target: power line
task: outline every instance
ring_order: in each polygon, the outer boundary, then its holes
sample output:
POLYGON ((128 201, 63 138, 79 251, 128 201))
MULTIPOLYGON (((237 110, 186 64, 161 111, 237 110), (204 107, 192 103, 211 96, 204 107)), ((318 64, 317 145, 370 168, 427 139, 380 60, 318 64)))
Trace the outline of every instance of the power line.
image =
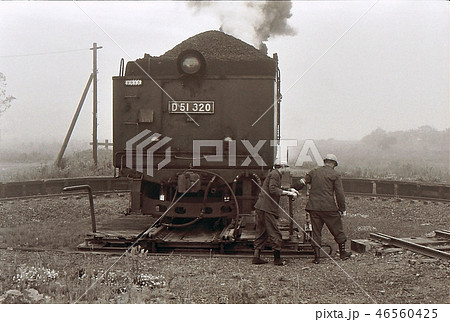
POLYGON ((10 55, 0 56, 0 58, 12 58, 19 57, 38 56, 43 55, 60 54, 76 52, 85 51, 89 50, 89 48, 85 48, 83 49, 77 49, 61 51, 46 52, 40 53, 32 53, 26 54, 10 55))

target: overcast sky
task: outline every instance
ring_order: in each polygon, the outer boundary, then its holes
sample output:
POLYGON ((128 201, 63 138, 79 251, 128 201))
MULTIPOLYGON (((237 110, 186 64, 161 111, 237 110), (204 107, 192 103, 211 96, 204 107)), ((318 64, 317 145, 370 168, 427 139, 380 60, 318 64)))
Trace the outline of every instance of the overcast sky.
MULTIPOLYGON (((360 139, 378 127, 389 131, 413 129, 427 124, 439 130, 449 127, 449 7, 446 1, 292 1, 291 17, 286 21, 296 35, 272 35, 266 43, 270 55, 278 53, 282 78, 282 137, 289 139, 360 139)), ((223 24, 228 32, 255 46, 254 25, 262 22, 257 6, 250 7, 238 2, 215 3, 200 9, 183 2, 17 2, 1 1, 0 6, 0 71, 7 77, 7 92, 17 98, 10 109, 0 117, 1 145, 14 141, 49 141, 62 142, 92 69, 92 44, 96 42, 103 47, 98 53, 99 90, 99 142, 112 137, 111 78, 118 74, 120 59, 133 60, 143 57, 144 53, 159 56, 182 41, 203 31, 216 30, 223 24)), ((73 135, 75 139, 90 141, 92 133, 92 94, 91 90, 73 135)))

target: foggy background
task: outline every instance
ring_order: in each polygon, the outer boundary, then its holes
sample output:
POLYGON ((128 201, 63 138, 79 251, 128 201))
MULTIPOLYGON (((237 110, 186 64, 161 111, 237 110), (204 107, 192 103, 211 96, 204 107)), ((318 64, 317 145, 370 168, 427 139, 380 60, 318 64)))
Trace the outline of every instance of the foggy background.
MULTIPOLYGON (((267 52, 270 57, 274 52, 279 56, 282 84, 282 138, 302 140, 307 139, 321 140, 360 141, 372 133, 390 136, 392 132, 410 131, 410 138, 427 129, 439 136, 439 141, 431 140, 440 155, 429 155, 448 163, 449 123, 449 15, 448 1, 368 1, 196 2, 167 1, 157 2, 88 2, 7 2, 0 2, 0 71, 6 78, 6 95, 14 96, 11 107, 0 115, 0 152, 13 148, 17 151, 54 151, 55 157, 62 143, 92 69, 92 46, 94 42, 103 47, 98 53, 98 142, 112 141, 112 77, 118 74, 120 59, 133 60, 143 57, 145 53, 158 57, 184 40, 206 30, 221 30, 267 52)), ((92 138, 92 85, 71 139, 69 149, 88 149, 92 138)), ((402 145, 398 138, 390 148, 402 145)))

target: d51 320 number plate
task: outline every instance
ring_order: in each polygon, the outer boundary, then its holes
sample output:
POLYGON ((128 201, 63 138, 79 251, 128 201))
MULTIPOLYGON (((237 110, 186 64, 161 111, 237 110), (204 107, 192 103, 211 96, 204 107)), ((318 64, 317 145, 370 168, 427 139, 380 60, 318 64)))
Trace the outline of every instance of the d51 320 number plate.
POLYGON ((183 113, 204 114, 214 114, 214 101, 169 101, 168 108, 169 113, 183 113))

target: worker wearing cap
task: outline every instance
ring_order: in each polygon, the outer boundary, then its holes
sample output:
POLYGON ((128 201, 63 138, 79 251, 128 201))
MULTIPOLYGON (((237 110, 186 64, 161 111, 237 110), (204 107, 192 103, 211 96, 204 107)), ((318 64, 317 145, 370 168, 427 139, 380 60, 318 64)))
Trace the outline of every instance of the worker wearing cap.
POLYGON ((294 189, 290 190, 283 189, 281 186, 281 179, 282 173, 286 171, 287 163, 282 163, 276 160, 273 169, 269 172, 264 181, 255 206, 256 212, 256 234, 254 244, 254 255, 252 261, 253 264, 264 264, 268 262, 260 258, 260 254, 265 245, 268 240, 271 242, 274 256, 274 265, 283 266, 284 262, 281 258, 281 254, 282 236, 277 224, 277 220, 279 217, 279 212, 280 208, 279 203, 281 195, 288 195, 295 198, 299 195, 294 189))
POLYGON ((313 262, 317 264, 320 262, 321 233, 324 223, 326 225, 338 245, 341 259, 348 259, 352 253, 345 250, 345 244, 347 239, 343 229, 343 224, 341 215, 346 213, 346 208, 344 192, 342 182, 339 174, 334 169, 338 164, 337 157, 333 154, 327 154, 324 160, 324 166, 313 169, 303 178, 292 186, 298 190, 307 184, 310 184, 309 197, 305 210, 310 214, 312 229, 312 237, 311 242, 314 249, 314 253, 315 257, 313 262))

